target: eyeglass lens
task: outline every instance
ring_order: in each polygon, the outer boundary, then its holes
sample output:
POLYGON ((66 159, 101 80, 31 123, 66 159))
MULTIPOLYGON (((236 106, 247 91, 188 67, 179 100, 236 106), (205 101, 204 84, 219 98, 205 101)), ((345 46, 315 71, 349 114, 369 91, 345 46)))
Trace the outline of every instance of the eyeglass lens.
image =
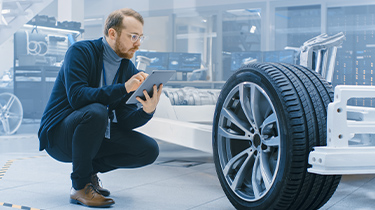
POLYGON ((134 42, 138 41, 139 38, 141 43, 142 41, 143 43, 144 37, 145 36, 140 36, 135 34, 131 34, 131 38, 132 42, 134 42))

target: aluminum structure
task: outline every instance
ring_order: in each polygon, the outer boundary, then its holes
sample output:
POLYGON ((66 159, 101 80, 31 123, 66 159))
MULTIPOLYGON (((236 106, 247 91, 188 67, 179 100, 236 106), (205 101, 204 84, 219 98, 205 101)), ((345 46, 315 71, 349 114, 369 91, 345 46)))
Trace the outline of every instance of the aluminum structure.
MULTIPOLYGON (((375 108, 352 106, 347 105, 348 100, 352 98, 373 98, 375 95, 375 87, 369 86, 361 86, 339 85, 335 87, 334 101, 328 105, 327 122, 327 146, 314 147, 314 151, 310 152, 309 163, 313 166, 307 170, 312 173, 323 174, 327 175, 332 174, 360 174, 375 173, 375 162, 372 161, 375 156, 375 108)), ((330 37, 325 34, 321 35, 309 40, 301 47, 300 64, 313 69, 324 77, 327 81, 331 82, 333 75, 337 49, 342 43, 345 35, 342 32, 330 37)))
MULTIPOLYGON (((375 163, 372 161, 375 157, 375 108, 348 106, 347 102, 350 98, 359 97, 375 97, 375 87, 367 86, 344 86, 338 85, 335 90, 334 102, 329 104, 327 120, 327 146, 314 147, 314 151, 310 152, 309 163, 313 166, 307 170, 312 173, 323 174, 352 174, 375 173, 375 163)), ((174 105, 171 99, 171 92, 177 93, 180 89, 168 89, 165 94, 169 94, 169 100, 164 94, 153 119, 143 127, 138 129, 142 132, 161 140, 191 148, 212 153, 211 139, 212 131, 212 118, 214 111, 214 105, 190 105, 182 106, 174 105)), ((342 44, 344 37, 344 33, 339 33, 330 37, 324 34, 318 36, 305 42, 300 48, 300 64, 314 70, 319 73, 328 81, 332 80, 337 49, 342 44)))
POLYGON ((309 163, 313 166, 307 170, 312 173, 322 174, 326 175, 331 174, 371 174, 375 173, 375 162, 373 161, 375 157, 375 108, 368 107, 348 106, 347 101, 351 98, 357 97, 368 98, 373 98, 375 95, 375 87, 369 86, 348 86, 336 86, 334 98, 334 102, 329 104, 328 108, 327 123, 327 146, 314 147, 314 151, 310 152, 309 163))
POLYGON ((326 34, 322 34, 307 41, 300 47, 300 65, 301 65, 314 70, 325 78, 329 82, 333 81, 332 80, 336 57, 337 49, 342 43, 345 35, 341 32, 333 36, 329 36, 326 34))
POLYGON ((329 83, 333 76, 337 49, 345 38, 343 32, 332 36, 323 34, 307 41, 299 49, 300 65, 276 63, 255 63, 244 66, 228 79, 220 93, 216 105, 189 104, 186 99, 189 94, 180 89, 169 89, 163 94, 154 118, 139 130, 149 135, 161 140, 212 153, 219 181, 229 201, 238 209, 318 209, 330 199, 339 184, 342 174, 362 174, 375 172, 375 165, 372 161, 375 157, 375 108, 370 107, 348 106, 348 100, 352 98, 373 98, 375 94, 375 87, 367 86, 339 86, 333 91, 329 83))

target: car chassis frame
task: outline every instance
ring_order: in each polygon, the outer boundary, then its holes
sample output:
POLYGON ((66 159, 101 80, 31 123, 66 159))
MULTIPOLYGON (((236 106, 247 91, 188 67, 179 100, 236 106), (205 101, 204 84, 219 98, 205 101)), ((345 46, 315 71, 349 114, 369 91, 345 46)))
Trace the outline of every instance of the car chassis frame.
MULTIPOLYGON (((309 155, 308 163, 312 166, 306 170, 311 173, 326 175, 363 174, 371 174, 375 173, 375 133, 375 108, 367 107, 351 106, 347 104, 348 100, 352 98, 375 98, 375 87, 369 86, 337 85, 334 91, 334 101, 328 105, 327 118, 327 146, 315 146, 309 155)), ((164 94, 163 94, 154 118, 149 121, 146 125, 137 130, 159 140, 210 153, 212 153, 212 117, 214 115, 215 105, 195 106, 172 106, 164 94), (190 119, 186 116, 181 119, 177 113, 189 113, 190 119)), ((306 41, 300 48, 288 48, 296 50, 301 65, 314 70, 325 78, 328 82, 332 81, 337 50, 345 38, 344 34, 340 32, 336 35, 330 36, 323 34, 306 41)))

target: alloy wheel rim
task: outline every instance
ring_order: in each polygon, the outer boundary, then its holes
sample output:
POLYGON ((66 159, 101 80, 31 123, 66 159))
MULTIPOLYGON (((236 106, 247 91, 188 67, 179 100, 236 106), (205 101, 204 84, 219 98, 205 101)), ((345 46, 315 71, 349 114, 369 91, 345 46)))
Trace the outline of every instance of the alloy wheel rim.
POLYGON ((227 96, 222 107, 218 123, 218 133, 217 138, 219 159, 223 175, 230 189, 241 199, 250 202, 256 201, 264 197, 271 188, 275 180, 279 167, 281 146, 279 124, 276 111, 270 98, 266 92, 257 84, 250 82, 242 82, 234 87, 227 96))
POLYGON ((23 117, 23 112, 22 105, 18 98, 14 95, 9 93, 1 93, 0 96, 0 121, 2 125, 3 131, 6 135, 8 135, 12 134, 17 131, 22 121, 23 117))

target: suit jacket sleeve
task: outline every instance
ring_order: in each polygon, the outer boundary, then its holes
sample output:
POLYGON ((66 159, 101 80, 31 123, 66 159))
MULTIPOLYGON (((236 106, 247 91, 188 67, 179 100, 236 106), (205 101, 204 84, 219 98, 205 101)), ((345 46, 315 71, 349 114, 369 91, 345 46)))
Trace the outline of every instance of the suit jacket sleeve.
POLYGON ((138 108, 137 105, 131 104, 133 105, 127 105, 125 104, 126 100, 123 100, 120 105, 116 110, 115 108, 116 117, 119 125, 122 129, 129 130, 142 126, 148 122, 153 116, 153 114, 149 114, 145 112, 142 108, 138 108))
POLYGON ((63 69, 65 78, 64 79, 68 100, 72 108, 76 110, 89 104, 94 103, 100 103, 104 105, 107 105, 117 100, 127 94, 124 84, 115 84, 99 88, 98 85, 97 79, 101 74, 100 64, 98 66, 98 60, 95 61, 96 57, 92 55, 89 47, 79 45, 77 41, 77 44, 70 47, 66 54, 63 69))
MULTIPOLYGON (((128 129, 128 130, 137 128, 147 123, 153 116, 153 114, 149 114, 143 111, 142 107, 139 107, 135 104, 126 104, 126 102, 133 92, 131 92, 131 93, 124 96, 118 104, 117 102, 114 107, 116 116, 119 126, 123 129, 128 129)), ((133 75, 139 72, 136 68, 133 63, 129 61, 128 66, 126 72, 126 80, 127 80, 133 75)), ((110 104, 110 109, 112 108, 110 104)))

